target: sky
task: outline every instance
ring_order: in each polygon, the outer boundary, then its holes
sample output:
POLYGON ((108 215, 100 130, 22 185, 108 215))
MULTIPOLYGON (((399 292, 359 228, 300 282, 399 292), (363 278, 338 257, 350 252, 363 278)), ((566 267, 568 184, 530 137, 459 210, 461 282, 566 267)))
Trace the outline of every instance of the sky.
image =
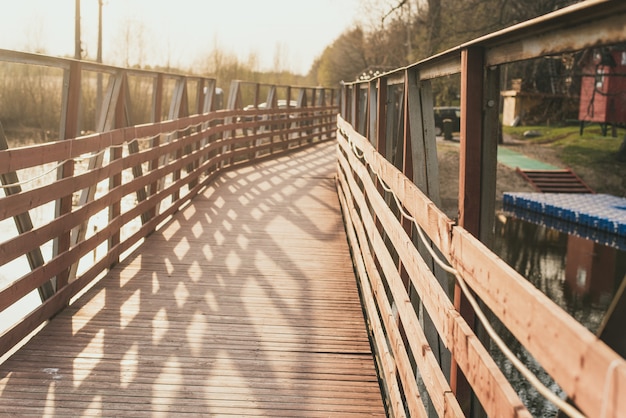
MULTIPOLYGON (((303 74, 307 72, 315 58, 345 30, 354 26, 361 11, 360 0, 104 0, 103 15, 103 61, 109 64, 120 65, 131 64, 169 66, 187 69, 216 49, 236 55, 240 61, 248 63, 251 56, 256 56, 256 64, 259 70, 271 69, 278 63, 281 69, 303 74)), ((40 52, 55 56, 74 56, 74 0, 0 0, 2 23, 0 27, 0 48, 30 52, 40 52)), ((81 0, 81 36, 84 58, 95 60, 97 49, 97 32, 98 0, 81 0)))

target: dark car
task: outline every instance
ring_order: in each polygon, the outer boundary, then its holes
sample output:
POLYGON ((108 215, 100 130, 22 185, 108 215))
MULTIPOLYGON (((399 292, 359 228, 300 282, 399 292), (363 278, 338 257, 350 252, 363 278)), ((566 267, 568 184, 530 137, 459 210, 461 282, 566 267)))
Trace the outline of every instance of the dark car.
POLYGON ((452 132, 460 132, 460 107, 448 106, 450 107, 434 107, 435 121, 435 131, 436 135, 441 135, 443 132, 443 121, 446 119, 450 119, 452 122, 452 132))

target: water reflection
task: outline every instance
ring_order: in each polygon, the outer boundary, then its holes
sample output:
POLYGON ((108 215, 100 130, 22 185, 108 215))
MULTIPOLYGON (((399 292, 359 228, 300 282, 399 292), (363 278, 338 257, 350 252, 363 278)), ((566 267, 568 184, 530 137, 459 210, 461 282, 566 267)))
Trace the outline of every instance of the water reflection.
MULTIPOLYGON (((575 318, 593 333, 598 332, 604 317, 626 273, 626 251, 597 243, 593 241, 509 216, 499 215, 496 222, 496 235, 493 249, 498 255, 558 305, 575 318)), ((540 396, 536 392, 503 357, 494 345, 492 354, 501 368, 533 415, 537 416, 554 417, 557 408, 540 396)), ((563 395, 559 387, 513 336, 494 318, 496 329, 515 353, 540 379, 546 386, 563 395)))
POLYGON ((595 333, 626 272, 626 252, 590 240, 511 217, 499 216, 496 223, 496 235, 494 251, 518 272, 526 277, 551 299, 590 330, 595 333))

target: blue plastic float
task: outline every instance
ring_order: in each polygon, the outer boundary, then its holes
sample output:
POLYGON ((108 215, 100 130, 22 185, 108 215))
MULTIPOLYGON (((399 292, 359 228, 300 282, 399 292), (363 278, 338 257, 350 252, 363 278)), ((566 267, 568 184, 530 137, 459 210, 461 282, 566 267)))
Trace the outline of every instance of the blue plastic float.
POLYGON ((503 207, 505 211, 511 212, 518 217, 528 221, 545 225, 566 233, 570 233, 622 249, 626 249, 626 199, 615 196, 603 194, 542 193, 530 193, 512 192, 503 194, 503 207))

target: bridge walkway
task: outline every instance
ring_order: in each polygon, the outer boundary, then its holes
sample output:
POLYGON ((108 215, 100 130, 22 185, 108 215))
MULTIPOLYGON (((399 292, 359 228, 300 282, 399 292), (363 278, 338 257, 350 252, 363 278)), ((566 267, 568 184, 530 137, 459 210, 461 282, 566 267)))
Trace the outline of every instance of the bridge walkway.
POLYGON ((0 411, 1 415, 74 416, 105 415, 142 416, 178 415, 243 416, 384 416, 384 409, 357 290, 335 187, 336 153, 334 142, 227 172, 145 241, 143 245, 54 320, 0 367, 0 411))

